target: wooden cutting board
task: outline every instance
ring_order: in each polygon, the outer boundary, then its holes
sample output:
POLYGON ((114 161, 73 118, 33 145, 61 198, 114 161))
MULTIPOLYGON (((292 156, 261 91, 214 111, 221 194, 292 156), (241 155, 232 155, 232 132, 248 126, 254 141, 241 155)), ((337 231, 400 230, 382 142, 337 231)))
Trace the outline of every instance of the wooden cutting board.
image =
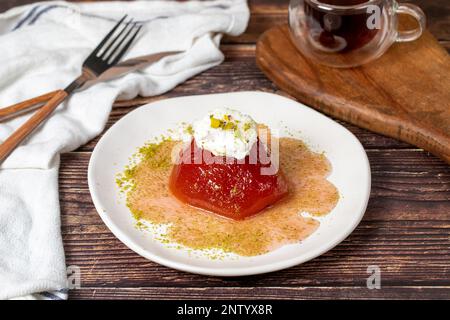
POLYGON ((296 49, 290 38, 287 25, 272 28, 263 34, 257 43, 256 58, 258 66, 278 87, 300 101, 325 113, 369 130, 402 140, 429 151, 450 164, 450 59, 448 54, 428 31, 418 40, 414 42, 394 44, 387 53, 377 60, 361 67, 348 69, 338 69, 326 67, 307 60, 296 49))

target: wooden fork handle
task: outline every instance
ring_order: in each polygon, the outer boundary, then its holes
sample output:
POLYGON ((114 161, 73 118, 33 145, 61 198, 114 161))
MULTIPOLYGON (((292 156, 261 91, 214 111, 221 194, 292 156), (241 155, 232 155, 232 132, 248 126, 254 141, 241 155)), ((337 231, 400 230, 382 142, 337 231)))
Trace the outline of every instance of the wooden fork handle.
POLYGON ((0 109, 0 122, 29 112, 34 110, 41 106, 41 104, 46 102, 53 98, 59 91, 54 91, 37 97, 21 102, 5 108, 0 109))
POLYGON ((26 122, 9 137, 0 146, 0 164, 13 151, 26 138, 45 120, 50 116, 52 112, 56 109, 61 102, 65 100, 68 95, 68 93, 63 90, 60 90, 55 92, 51 99, 42 107, 26 122))

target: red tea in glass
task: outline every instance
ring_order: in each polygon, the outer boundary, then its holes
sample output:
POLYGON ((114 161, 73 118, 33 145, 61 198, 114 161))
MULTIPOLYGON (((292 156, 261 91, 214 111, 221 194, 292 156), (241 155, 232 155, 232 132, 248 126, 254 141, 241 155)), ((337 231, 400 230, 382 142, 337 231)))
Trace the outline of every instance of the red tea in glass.
POLYGON ((425 16, 420 8, 411 4, 399 4, 394 0, 291 0, 289 8, 289 24, 291 37, 296 46, 305 56, 323 64, 335 67, 352 67, 364 64, 379 57, 395 42, 413 41, 417 39, 425 28, 425 16), (398 31, 398 14, 409 14, 418 21, 418 27, 412 30, 404 31, 398 31))
MULTIPOLYGON (((328 12, 314 5, 314 1, 305 0, 304 4, 305 8, 305 13, 312 21, 312 28, 315 28, 314 32, 317 36, 316 40, 324 47, 329 49, 334 52, 336 51, 345 52, 357 49, 362 47, 371 41, 375 36, 379 30, 368 25, 368 20, 373 13, 368 13, 366 9, 361 9, 360 12, 354 12, 350 13, 342 12, 328 12)), ((321 0, 319 2, 335 6, 352 6, 365 3, 368 0, 321 0)))

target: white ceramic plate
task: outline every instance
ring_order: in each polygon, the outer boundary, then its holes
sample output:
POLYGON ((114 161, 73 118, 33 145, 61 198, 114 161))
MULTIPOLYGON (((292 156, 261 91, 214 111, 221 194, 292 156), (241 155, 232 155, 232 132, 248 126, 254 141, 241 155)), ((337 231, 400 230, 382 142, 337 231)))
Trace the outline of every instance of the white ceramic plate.
POLYGON ((277 95, 259 92, 240 92, 234 93, 184 97, 158 101, 141 107, 125 116, 107 131, 97 145, 90 160, 88 176, 90 190, 94 204, 104 222, 123 243, 140 255, 160 264, 176 269, 199 274, 222 276, 239 276, 264 273, 291 267, 319 256, 343 241, 356 227, 362 218, 366 208, 370 192, 371 179, 369 163, 365 151, 355 136, 342 126, 312 109, 289 99, 277 95), (223 259, 213 260, 202 254, 194 255, 187 250, 171 248, 153 239, 151 235, 135 227, 135 222, 124 202, 120 197, 115 181, 116 174, 122 171, 129 159, 139 146, 184 122, 190 123, 202 117, 209 111, 221 107, 230 107, 252 116, 257 122, 267 124, 271 129, 280 129, 280 136, 295 136, 304 140, 314 151, 324 151, 331 163, 333 170, 328 179, 338 188, 341 197, 335 209, 321 220, 321 225, 313 235, 298 244, 288 245, 267 254, 255 257, 227 256, 223 259))

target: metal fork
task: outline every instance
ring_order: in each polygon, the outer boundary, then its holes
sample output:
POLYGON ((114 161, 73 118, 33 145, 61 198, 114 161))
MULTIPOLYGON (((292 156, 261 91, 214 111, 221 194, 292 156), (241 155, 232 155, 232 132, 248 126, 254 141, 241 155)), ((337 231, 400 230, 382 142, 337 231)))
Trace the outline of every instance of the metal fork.
POLYGON ((52 98, 42 107, 26 122, 0 145, 0 163, 4 161, 15 149, 19 145, 44 121, 49 117, 56 108, 76 90, 83 86, 87 82, 97 79, 100 75, 118 63, 123 57, 140 32, 142 27, 131 19, 126 23, 127 15, 125 15, 107 35, 85 61, 82 68, 82 74, 63 90, 60 90, 52 93, 52 98))

